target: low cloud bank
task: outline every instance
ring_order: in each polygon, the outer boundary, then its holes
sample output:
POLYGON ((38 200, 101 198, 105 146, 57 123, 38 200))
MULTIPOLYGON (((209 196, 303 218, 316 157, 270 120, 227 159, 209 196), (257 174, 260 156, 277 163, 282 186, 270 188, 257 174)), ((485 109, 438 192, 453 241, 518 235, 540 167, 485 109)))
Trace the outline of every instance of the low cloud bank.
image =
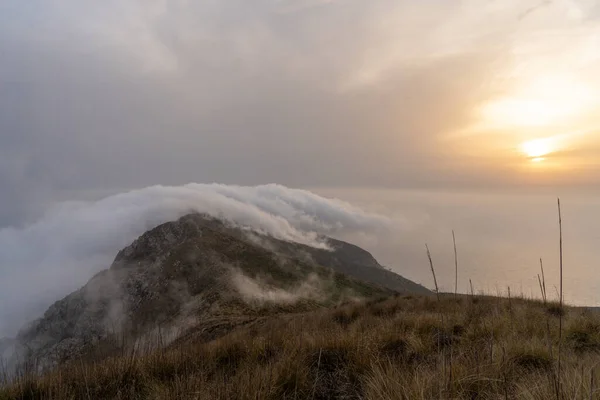
POLYGON ((249 187, 214 184, 189 184, 177 187, 155 186, 116 195, 92 202, 67 202, 54 206, 37 222, 21 228, 5 228, 0 230, 0 266, 2 273, 0 284, 0 337, 14 335, 26 322, 39 316, 53 302, 81 286, 98 271, 108 268, 117 252, 147 230, 162 223, 176 219, 190 212, 200 212, 241 224, 282 239, 291 240, 315 246, 324 246, 318 240, 318 232, 333 235, 359 229, 365 232, 391 228, 393 221, 382 216, 365 212, 343 201, 325 198, 305 190, 291 189, 277 184, 249 187))

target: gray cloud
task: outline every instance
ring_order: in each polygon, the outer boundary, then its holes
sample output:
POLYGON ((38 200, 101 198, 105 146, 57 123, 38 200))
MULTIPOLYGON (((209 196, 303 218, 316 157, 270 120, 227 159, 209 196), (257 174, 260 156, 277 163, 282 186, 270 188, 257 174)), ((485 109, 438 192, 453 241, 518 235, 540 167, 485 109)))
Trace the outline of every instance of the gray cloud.
POLYGON ((18 222, 51 201, 67 199, 74 192, 128 188, 156 184, 179 184, 195 181, 249 184, 280 182, 292 186, 420 186, 472 181, 463 165, 435 147, 438 134, 468 121, 471 107, 488 93, 483 83, 491 70, 498 69, 501 47, 485 38, 476 39, 489 50, 469 51, 460 41, 443 44, 446 53, 438 54, 440 32, 422 30, 444 21, 451 27, 465 18, 457 8, 432 9, 409 2, 312 1, 204 2, 173 1, 75 2, 48 3, 39 1, 26 4, 10 0, 3 3, 0 19, 0 87, 0 157, 3 161, 0 184, 10 195, 4 199, 0 225, 18 222), (447 173, 450 165, 458 173, 447 173))

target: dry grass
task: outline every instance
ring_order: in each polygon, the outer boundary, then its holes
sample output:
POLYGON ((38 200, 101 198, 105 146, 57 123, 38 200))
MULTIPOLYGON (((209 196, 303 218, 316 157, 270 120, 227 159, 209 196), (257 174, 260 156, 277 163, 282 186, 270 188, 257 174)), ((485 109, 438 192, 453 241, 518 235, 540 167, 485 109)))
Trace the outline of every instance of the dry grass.
MULTIPOLYGON (((335 309, 276 316, 259 325, 242 327, 219 339, 203 344, 192 340, 143 356, 126 356, 109 358, 97 363, 74 362, 42 377, 23 377, 0 391, 0 399, 357 399, 556 399, 556 366, 548 345, 558 349, 560 316, 548 309, 555 305, 512 297, 510 306, 507 299, 443 295, 439 302, 433 297, 399 296, 357 304, 349 304, 335 309), (547 318, 551 328, 548 339, 547 318)), ((588 310, 565 308, 563 315, 564 342, 562 346, 560 397, 566 399, 600 399, 600 392, 592 392, 593 372, 600 353, 600 317, 588 310)))

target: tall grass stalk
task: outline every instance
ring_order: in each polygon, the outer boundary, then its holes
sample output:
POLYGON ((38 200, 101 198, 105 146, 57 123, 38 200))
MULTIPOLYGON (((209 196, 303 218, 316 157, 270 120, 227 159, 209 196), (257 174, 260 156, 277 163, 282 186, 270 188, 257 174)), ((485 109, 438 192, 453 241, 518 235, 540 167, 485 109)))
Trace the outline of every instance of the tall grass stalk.
POLYGON ((315 376, 315 380, 313 385, 312 396, 311 394, 311 399, 315 399, 314 398, 316 391, 319 376, 319 372, 322 354, 322 349, 319 349, 319 355, 318 359, 316 372, 315 376))
POLYGON ((512 303, 510 286, 507 286, 508 300, 509 308, 509 312, 511 329, 515 328, 514 327, 513 322, 513 310, 512 303))
POLYGON ((439 289, 435 272, 434 265, 432 259, 430 250, 427 244, 424 246, 426 247, 427 255, 429 262, 431 270, 433 276, 436 294, 436 296, 439 303, 440 299, 439 289))
POLYGON ((457 250, 455 232, 456 231, 452 230, 453 243, 454 251, 455 271, 455 289, 454 293, 456 299, 457 296, 458 280, 458 261, 457 250))
MULTIPOLYGON (((438 360, 441 359, 440 366, 442 370, 440 375, 445 378, 446 374, 445 367, 446 369, 445 349, 442 350, 441 342, 442 336, 441 332, 438 332, 437 337, 437 346, 438 360)), ((436 295, 438 304, 439 306, 441 303, 440 294, 434 267, 430 250, 427 244, 425 245, 430 266, 434 282, 436 295)), ((444 315, 441 306, 439 312, 441 323, 443 328, 445 328, 444 315)), ((438 384, 439 397, 442 398, 443 382, 439 379, 438 384)))
POLYGON ((562 218, 560 198, 558 200, 558 205, 559 227, 559 236, 560 258, 560 306, 563 307, 563 246, 562 223, 562 218))
POLYGON ((590 372, 590 400, 593 400, 594 386, 594 368, 592 368, 590 372))
POLYGON ((547 301, 547 297, 546 286, 544 270, 543 265, 543 261, 541 257, 540 259, 540 264, 542 280, 542 294, 545 304, 547 301))
POLYGON ((558 211, 559 233, 559 248, 560 264, 559 262, 560 270, 560 280, 559 285, 560 289, 559 294, 559 304, 560 308, 559 317, 559 335, 557 361, 557 399, 560 400, 562 396, 561 395, 561 360, 562 338, 563 312, 564 314, 563 305, 563 246, 562 223, 562 218, 561 205, 560 198, 557 199, 558 211))
MULTIPOLYGON (((540 279, 540 274, 537 275, 541 293, 544 306, 545 307, 547 306, 547 302, 546 285, 542 258, 540 258, 541 277, 540 279)), ((548 351, 551 357, 553 353, 552 349, 552 345, 550 325, 550 319, 548 313, 546 316, 546 340, 548 348, 548 351)))

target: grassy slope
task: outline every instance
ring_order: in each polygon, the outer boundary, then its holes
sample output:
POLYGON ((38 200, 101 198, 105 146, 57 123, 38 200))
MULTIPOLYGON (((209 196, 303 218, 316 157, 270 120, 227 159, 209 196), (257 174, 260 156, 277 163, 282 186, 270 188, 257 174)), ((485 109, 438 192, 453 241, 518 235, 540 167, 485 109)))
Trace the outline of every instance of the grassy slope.
MULTIPOLYGON (((405 399, 457 398, 462 399, 549 399, 556 398, 555 369, 558 346, 558 307, 521 299, 476 298, 444 296, 439 304, 433 297, 408 297, 395 297, 332 309, 272 316, 257 324, 247 325, 211 342, 185 341, 146 356, 133 355, 111 358, 95 364, 74 363, 41 378, 22 378, 13 386, 0 390, 0 399, 94 399, 99 398, 122 399, 405 399)), ((561 390, 563 399, 590 399, 591 375, 600 355, 600 316, 582 309, 567 308, 564 320, 562 352, 561 390)), ((600 399, 600 391, 593 393, 591 398, 600 399)))

